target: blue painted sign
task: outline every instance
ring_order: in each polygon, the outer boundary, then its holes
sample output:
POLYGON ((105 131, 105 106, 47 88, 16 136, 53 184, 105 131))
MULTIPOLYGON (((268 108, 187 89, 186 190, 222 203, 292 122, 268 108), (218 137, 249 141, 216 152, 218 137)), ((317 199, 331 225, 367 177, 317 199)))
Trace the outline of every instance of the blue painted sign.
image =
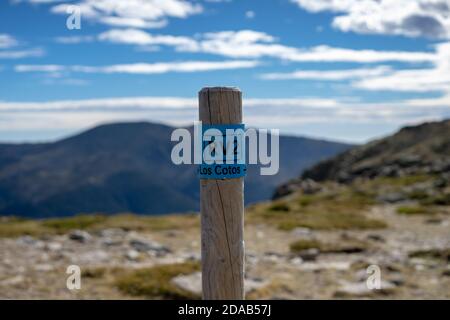
POLYGON ((245 176, 247 171, 245 160, 245 124, 235 124, 233 125, 202 125, 201 143, 202 149, 202 162, 199 166, 199 177, 202 179, 226 179, 239 178, 245 176))

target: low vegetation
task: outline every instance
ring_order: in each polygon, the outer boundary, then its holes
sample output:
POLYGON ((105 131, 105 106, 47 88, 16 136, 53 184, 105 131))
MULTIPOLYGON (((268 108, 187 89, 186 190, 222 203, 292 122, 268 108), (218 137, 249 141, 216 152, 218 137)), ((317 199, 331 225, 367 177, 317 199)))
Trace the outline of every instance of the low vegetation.
POLYGON ((414 251, 409 253, 409 257, 412 258, 430 259, 437 260, 442 260, 447 263, 450 262, 450 248, 445 248, 447 249, 436 249, 422 250, 414 251))
POLYGON ((179 275, 187 275, 200 270, 200 266, 198 262, 187 262, 183 263, 164 265, 160 265, 149 268, 133 271, 121 276, 115 281, 115 285, 121 292, 131 296, 144 297, 154 299, 175 299, 179 300, 190 299, 199 299, 200 297, 190 292, 183 290, 172 284, 171 279, 179 275))
POLYGON ((401 206, 396 209, 397 213, 405 215, 413 215, 428 214, 433 213, 433 210, 431 208, 425 207, 421 205, 416 205, 412 206, 401 206))
POLYGON ((44 220, 34 220, 22 219, 11 217, 2 218, 0 225, 0 237, 16 237, 26 235, 35 236, 37 237, 46 235, 63 234, 76 229, 86 230, 94 232, 98 230, 110 228, 120 228, 126 230, 147 231, 172 230, 199 227, 199 222, 198 215, 194 214, 154 216, 142 216, 130 214, 122 214, 109 216, 103 215, 78 215, 73 217, 61 218, 55 218, 44 220))
POLYGON ((351 187, 339 187, 323 193, 311 195, 298 194, 297 196, 287 198, 279 201, 274 204, 264 204, 253 206, 248 209, 249 213, 248 217, 250 222, 265 223, 276 225, 280 230, 291 230, 297 227, 305 227, 313 229, 321 229, 325 230, 340 229, 368 229, 385 228, 386 224, 383 221, 367 218, 364 213, 369 207, 375 203, 371 194, 351 187))

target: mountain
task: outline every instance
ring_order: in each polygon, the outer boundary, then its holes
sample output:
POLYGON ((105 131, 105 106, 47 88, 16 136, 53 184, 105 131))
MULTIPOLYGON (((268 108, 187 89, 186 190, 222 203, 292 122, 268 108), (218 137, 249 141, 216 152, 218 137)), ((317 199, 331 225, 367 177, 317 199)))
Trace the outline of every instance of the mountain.
POLYGON ((298 188, 304 188, 307 184, 312 185, 310 180, 319 181, 330 180, 345 183, 351 182, 358 178, 393 177, 398 177, 425 174, 441 174, 450 172, 450 119, 439 122, 430 122, 415 126, 404 127, 394 135, 351 149, 340 154, 333 158, 327 159, 304 171, 299 179, 293 180, 280 186, 275 193, 275 198, 289 193, 298 188))
MULTIPOLYGON (((99 126, 75 136, 52 143, 32 144, 0 144, 0 214, 34 217, 65 216, 81 213, 91 213, 96 212, 109 213, 128 212, 151 214, 198 210, 199 188, 195 165, 174 166, 170 157, 172 146, 170 136, 174 128, 165 125, 142 122, 140 123, 120 123, 99 126)), ((318 161, 348 149, 350 145, 298 137, 280 136, 280 172, 274 176, 259 176, 259 165, 250 166, 245 186, 246 203, 269 199, 276 186, 292 177, 299 175, 302 170, 318 161)))

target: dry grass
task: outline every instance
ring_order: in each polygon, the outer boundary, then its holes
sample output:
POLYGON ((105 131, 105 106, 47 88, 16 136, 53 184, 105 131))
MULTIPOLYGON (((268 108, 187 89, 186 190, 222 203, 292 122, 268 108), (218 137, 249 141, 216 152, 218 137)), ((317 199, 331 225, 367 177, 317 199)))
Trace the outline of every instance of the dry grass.
POLYGON ((434 208, 426 207, 425 207, 421 205, 416 205, 412 206, 401 206, 396 209, 396 211, 398 214, 407 215, 415 215, 430 214, 437 213, 432 209, 434 208))
POLYGON ((48 235, 63 234, 75 229, 94 231, 110 228, 120 228, 125 230, 146 231, 154 231, 182 229, 199 227, 199 217, 195 214, 154 216, 142 216, 130 214, 123 214, 110 216, 102 215, 81 215, 65 218, 58 218, 42 220, 31 220, 12 218, 3 218, 0 223, 0 237, 7 238, 28 235, 38 237, 48 235))
POLYGON ((187 275, 200 270, 200 266, 198 262, 187 262, 183 263, 166 265, 160 265, 150 268, 142 269, 130 272, 118 277, 114 285, 123 293, 132 296, 144 297, 154 299, 175 299, 179 300, 190 299, 199 299, 200 297, 179 288, 171 283, 171 279, 179 275, 187 275))
POLYGON ((313 229, 331 230, 338 229, 370 229, 385 228, 386 224, 382 221, 368 218, 363 214, 369 207, 375 203, 371 195, 362 191, 354 189, 350 187, 342 187, 331 192, 314 195, 303 195, 291 196, 283 200, 279 200, 276 204, 264 204, 252 206, 248 211, 248 221, 251 223, 263 223, 275 225, 282 230, 291 230, 297 227, 305 227, 313 229))

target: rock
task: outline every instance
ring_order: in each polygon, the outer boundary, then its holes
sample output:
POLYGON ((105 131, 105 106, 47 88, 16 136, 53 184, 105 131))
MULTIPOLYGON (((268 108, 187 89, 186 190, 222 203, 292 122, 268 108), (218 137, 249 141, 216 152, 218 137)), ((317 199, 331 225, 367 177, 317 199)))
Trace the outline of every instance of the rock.
POLYGON ((367 234, 367 239, 370 240, 378 242, 384 242, 386 241, 381 235, 377 234, 369 234, 368 236, 367 234))
POLYGON ((96 264, 100 263, 109 262, 110 260, 110 255, 106 252, 102 250, 95 250, 87 252, 86 252, 77 256, 72 257, 72 261, 75 263, 80 262, 78 263, 89 264, 96 264))
POLYGON ((131 261, 135 261, 139 259, 140 253, 138 251, 131 249, 132 250, 128 250, 125 255, 126 258, 131 261))
MULTIPOLYGON (((202 280, 201 282, 202 277, 201 272, 197 272, 187 275, 183 275, 177 276, 171 279, 171 283, 177 287, 190 293, 196 295, 200 297, 202 294, 202 280)), ((244 283, 245 293, 247 294, 264 287, 268 285, 268 281, 258 278, 245 278, 244 283)))
POLYGON ((124 236, 127 232, 122 229, 118 228, 110 228, 108 229, 104 229, 99 232, 99 236, 101 237, 105 237, 110 238, 118 237, 120 238, 124 236))
POLYGON ((308 237, 312 235, 312 233, 311 229, 307 228, 297 227, 291 231, 292 235, 299 237, 308 237))
POLYGON ((380 289, 370 289, 365 281, 353 283, 354 282, 341 281, 341 285, 338 290, 334 293, 334 297, 362 297, 374 295, 379 293, 386 294, 390 293, 395 287, 394 285, 389 282, 381 281, 380 285, 380 289))
POLYGON ((350 269, 351 265, 352 264, 348 261, 332 261, 328 262, 306 262, 300 265, 299 264, 299 269, 305 271, 317 271, 328 270, 345 271, 350 269))
POLYGON ((75 230, 69 233, 69 239, 83 243, 85 243, 91 239, 92 238, 90 234, 88 232, 81 230, 75 230))
POLYGON ((287 183, 278 187, 275 191, 273 199, 277 199, 293 193, 300 190, 303 194, 314 194, 322 190, 322 186, 318 183, 311 179, 293 179, 287 183))
POLYGON ((442 276, 450 277, 450 265, 448 265, 446 269, 442 272, 442 276))
POLYGON ((39 241, 34 238, 30 236, 26 235, 27 236, 22 236, 20 237, 16 240, 18 244, 33 245, 34 245, 39 241))
POLYGON ((52 252, 57 252, 61 250, 62 248, 62 244, 58 242, 49 242, 45 244, 45 249, 52 252))
POLYGON ((399 192, 393 192, 389 193, 383 194, 377 197, 377 201, 384 203, 396 203, 407 200, 408 196, 404 194, 399 192))
POLYGON ((9 285, 16 285, 21 283, 25 281, 25 278, 21 275, 19 275, 14 277, 5 279, 0 281, 0 285, 8 286, 9 285))
POLYGON ((202 289, 201 272, 197 272, 187 275, 180 275, 175 277, 171 279, 171 283, 180 289, 184 290, 200 297, 202 293, 202 289))
POLYGON ((299 257, 295 257, 291 259, 290 258, 289 262, 294 265, 301 265, 303 263, 303 259, 299 257))
POLYGON ((140 252, 146 252, 152 254, 156 254, 157 256, 161 256, 171 252, 172 251, 168 248, 157 242, 148 240, 140 239, 134 239, 130 240, 130 245, 136 250, 140 252))
POLYGON ((199 261, 201 260, 201 256, 200 253, 196 252, 184 252, 179 254, 179 256, 185 261, 199 261))
POLYGON ((53 271, 54 269, 54 267, 52 265, 48 264, 36 264, 34 268, 36 271, 45 272, 53 271))
POLYGON ((264 260, 277 263, 277 262, 281 262, 285 257, 285 256, 279 253, 275 252, 265 252, 264 255, 264 260))
POLYGON ((304 261, 315 261, 319 255, 320 253, 320 251, 316 248, 312 248, 304 250, 303 250, 296 254, 298 256, 304 261))
POLYGON ((244 285, 245 293, 247 294, 262 288, 268 285, 270 283, 260 278, 245 278, 244 281, 244 285))

